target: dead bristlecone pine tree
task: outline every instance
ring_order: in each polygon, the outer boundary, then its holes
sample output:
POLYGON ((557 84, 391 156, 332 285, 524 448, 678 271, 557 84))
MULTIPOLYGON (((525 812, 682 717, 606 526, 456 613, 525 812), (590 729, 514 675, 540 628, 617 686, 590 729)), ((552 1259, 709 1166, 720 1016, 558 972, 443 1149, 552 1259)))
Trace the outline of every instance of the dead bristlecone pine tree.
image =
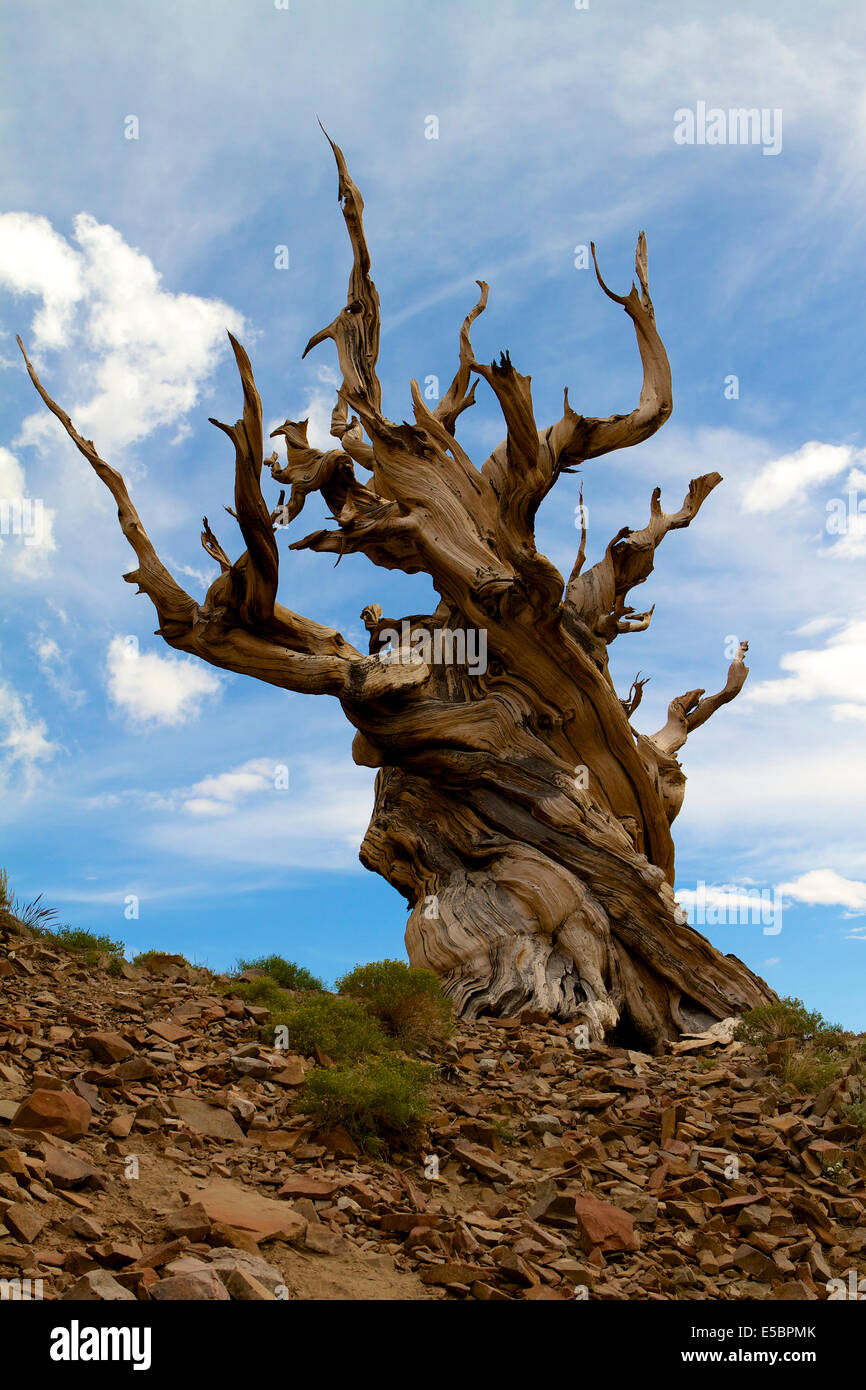
POLYGON ((622 297, 599 285, 631 318, 643 367, 641 398, 633 412, 604 419, 581 416, 565 400, 561 420, 538 428, 529 383, 505 354, 489 366, 475 360, 469 330, 488 302, 486 283, 459 331, 457 370, 447 392, 432 410, 412 380, 415 423, 394 423, 384 413, 376 369, 380 332, 379 302, 362 221, 363 201, 334 142, 339 198, 354 257, 346 305, 306 346, 334 340, 342 373, 331 424, 338 448, 322 452, 307 443, 307 421, 287 421, 272 433, 285 443, 286 461, 264 456, 261 404, 247 352, 231 337, 243 393, 243 418, 223 429, 235 447, 234 509, 246 551, 233 563, 204 518, 201 544, 221 569, 202 603, 183 590, 161 561, 130 499, 124 480, 46 392, 24 353, 35 388, 117 501, 120 525, 139 562, 125 578, 151 599, 159 616, 158 634, 172 647, 290 691, 337 696, 355 732, 355 763, 377 769, 374 812, 359 856, 409 900, 406 946, 412 965, 434 970, 460 1015, 513 1015, 525 1007, 587 1025, 587 1037, 641 1038, 651 1046, 776 997, 733 955, 723 955, 688 925, 673 896, 674 852, 670 827, 682 804, 685 780, 677 756, 689 735, 739 692, 747 675, 742 644, 717 695, 692 690, 672 700, 664 729, 647 736, 631 727, 643 680, 621 699, 608 672, 608 645, 620 635, 647 629, 652 612, 636 612, 627 600, 653 569, 656 548, 670 531, 689 526, 721 477, 715 472, 690 481, 681 505, 665 512, 656 488, 645 527, 619 530, 596 565, 585 567, 585 532, 568 582, 534 544, 536 509, 560 477, 588 461, 647 439, 666 421, 672 409, 670 369, 650 300, 645 239, 639 237, 635 265, 640 286, 622 297), (441 600, 433 614, 388 619, 375 601, 362 610, 371 649, 363 655, 338 632, 279 604, 277 528, 296 518, 311 492, 320 491, 336 523, 289 546, 339 556, 360 550, 379 567, 429 575, 441 600), (496 394, 507 436, 478 469, 455 439, 458 416, 474 403, 477 376, 496 394), (291 494, 269 505, 260 486, 264 466, 291 494), (486 633, 486 661, 451 660, 479 650, 486 633))

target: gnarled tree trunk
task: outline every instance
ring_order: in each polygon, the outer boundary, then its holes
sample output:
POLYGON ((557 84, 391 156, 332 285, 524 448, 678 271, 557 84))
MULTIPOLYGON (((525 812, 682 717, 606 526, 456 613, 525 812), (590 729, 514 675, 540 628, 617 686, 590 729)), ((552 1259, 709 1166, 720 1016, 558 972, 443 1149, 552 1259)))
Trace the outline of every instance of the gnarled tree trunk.
POLYGON ((432 411, 412 381, 415 423, 394 424, 383 415, 378 377, 379 309, 362 222, 363 201, 333 143, 339 174, 339 196, 354 255, 346 307, 308 346, 333 338, 343 373, 331 426, 340 447, 322 452, 307 445, 306 422, 287 421, 274 434, 285 439, 287 461, 263 457, 262 408, 247 355, 231 338, 244 392, 243 417, 225 430, 236 447, 234 514, 248 549, 232 564, 205 518, 201 542, 222 571, 201 605, 183 591, 159 560, 118 474, 75 429, 26 363, 37 390, 118 501, 120 523, 140 562, 128 579, 152 598, 166 643, 210 662, 292 690, 336 694, 355 729, 355 762, 378 769, 374 811, 360 857, 405 895, 411 907, 406 938, 410 962, 434 969, 461 1014, 512 1014, 526 1006, 585 1023, 595 1039, 622 1026, 653 1044, 775 997, 736 957, 723 955, 688 925, 673 896, 674 859, 670 825, 681 806, 685 780, 676 756, 689 733, 740 690, 747 673, 742 645, 717 696, 696 689, 672 701, 665 729, 646 737, 631 728, 644 680, 620 700, 609 676, 607 648, 616 637, 648 627, 653 611, 636 612, 625 600, 652 571, 656 547, 670 530, 688 526, 720 476, 694 479, 679 510, 665 514, 656 489, 645 528, 619 531, 598 563, 585 570, 585 532, 568 582, 535 547, 534 520, 538 506, 561 475, 598 456, 643 441, 664 423, 671 411, 670 371, 649 295, 645 241, 641 233, 635 264, 640 286, 621 298, 600 285, 632 320, 645 373, 639 404, 630 414, 601 419, 579 416, 565 399, 562 420, 541 430, 534 419, 529 378, 519 375, 506 353, 491 366, 475 361, 470 326, 487 305, 487 285, 459 332, 459 367, 447 393, 432 411), (435 613, 391 621, 374 602, 363 611, 371 648, 363 655, 337 633, 278 604, 276 524, 291 522, 318 489, 338 524, 292 545, 329 553, 361 551, 383 568, 429 573, 441 600, 435 613), (508 436, 478 470, 454 437, 457 418, 474 401, 473 373, 491 386, 503 412, 508 436), (264 464, 292 493, 270 509, 260 489, 264 464))

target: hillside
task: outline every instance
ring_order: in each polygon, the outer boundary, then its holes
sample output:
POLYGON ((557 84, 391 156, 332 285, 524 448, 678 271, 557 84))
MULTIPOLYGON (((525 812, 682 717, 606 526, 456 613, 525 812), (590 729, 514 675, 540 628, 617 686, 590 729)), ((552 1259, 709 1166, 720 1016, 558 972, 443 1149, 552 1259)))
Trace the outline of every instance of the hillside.
POLYGON ((430 1117, 413 1143, 375 1156, 364 1154, 342 1126, 325 1131, 305 1116, 298 1100, 307 1074, 330 1061, 272 1048, 259 1034, 265 1010, 225 992, 230 983, 177 959, 157 957, 145 967, 89 964, 7 917, 0 931, 0 1279, 41 1279, 44 1299, 248 1299, 704 1300, 827 1299, 830 1280, 866 1276, 866 1135, 858 1121, 866 1093, 859 1051, 822 1090, 799 1093, 777 1075, 790 1043, 764 1048, 730 1040, 730 1028, 657 1056, 617 1046, 576 1048, 572 1029, 537 1016, 463 1024, 435 1050, 430 1117))

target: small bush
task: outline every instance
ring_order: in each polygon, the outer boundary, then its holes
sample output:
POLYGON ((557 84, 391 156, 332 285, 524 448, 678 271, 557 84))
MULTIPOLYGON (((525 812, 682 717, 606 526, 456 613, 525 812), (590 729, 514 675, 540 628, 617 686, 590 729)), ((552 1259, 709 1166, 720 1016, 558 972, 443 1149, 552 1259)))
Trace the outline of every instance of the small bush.
POLYGON ((840 1076, 845 1054, 807 1047, 797 1051, 783 1060, 781 1070, 782 1081, 793 1086, 800 1092, 809 1093, 819 1092, 840 1076))
POLYGON ((845 1113, 845 1120, 849 1123, 858 1127, 866 1131, 866 1101, 858 1101, 848 1107, 845 1113))
POLYGON ((826 1048, 843 1047, 849 1036, 837 1025, 829 1024, 818 1011, 808 1011, 801 1000, 790 996, 774 1003, 760 1006, 746 1013, 736 1031, 736 1039, 750 1043, 766 1044, 779 1039, 795 1038, 805 1042, 813 1042, 826 1048))
POLYGON ((133 959, 133 965, 137 967, 159 966, 165 964, 172 964, 186 967, 189 963, 183 955, 175 953, 170 953, 154 949, 150 949, 136 955, 133 959))
POLYGON ((288 996, 271 977, 263 976, 250 981, 231 980, 222 989, 223 993, 237 996, 247 1003, 267 1007, 273 1010, 281 1008, 288 1002, 288 996))
POLYGON ((298 991, 324 991, 324 982, 304 967, 288 961, 276 954, 253 959, 239 959, 238 966, 241 972, 255 969, 265 971, 268 976, 284 989, 298 991))
POLYGON ((283 1026, 287 1029, 289 1049, 310 1056, 317 1047, 335 1061, 348 1061, 370 1053, 382 1052, 389 1046, 388 1039, 377 1021, 360 1002, 331 995, 310 993, 302 996, 284 995, 281 1003, 271 1011, 267 1031, 273 1038, 273 1028, 283 1026))
POLYGON ((425 1087, 430 1078, 430 1068, 417 1062, 390 1055, 367 1059, 354 1065, 314 1069, 307 1077, 300 1102, 305 1112, 327 1129, 341 1124, 366 1152, 375 1153, 390 1145, 411 1140, 416 1134, 428 1108, 425 1087))
POLYGON ((408 1050, 416 1050, 440 1044, 450 1035, 452 1028, 452 1010, 435 975, 428 970, 411 968, 408 964, 393 958, 358 966, 336 982, 340 995, 360 1000, 380 1022, 388 1034, 408 1050))
POLYGON ((105 935, 99 935, 84 929, 65 926, 55 930, 46 930, 41 933, 45 939, 58 948, 64 949, 80 957, 87 964, 96 964, 101 956, 107 955, 118 960, 124 956, 124 942, 115 941, 105 935))

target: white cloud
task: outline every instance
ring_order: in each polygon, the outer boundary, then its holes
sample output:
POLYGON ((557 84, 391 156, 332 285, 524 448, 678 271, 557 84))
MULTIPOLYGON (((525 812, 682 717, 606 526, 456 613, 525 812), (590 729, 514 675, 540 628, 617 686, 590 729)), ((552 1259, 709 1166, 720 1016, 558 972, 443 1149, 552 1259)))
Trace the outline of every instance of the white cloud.
POLYGON ((18 295, 35 294, 41 298, 42 305, 32 321, 33 346, 55 348, 62 346, 66 341, 76 306, 85 293, 82 259, 52 227, 47 218, 18 212, 0 214, 0 283, 18 295))
POLYGON ((59 750, 59 746, 47 739, 47 726, 43 719, 31 716, 24 701, 7 682, 0 682, 0 749, 5 750, 5 763, 8 768, 17 767, 22 773, 26 784, 31 784, 36 770, 36 764, 51 760, 59 750))
POLYGON ((794 635, 807 637, 819 635, 841 625, 844 619, 840 617, 829 615, 817 617, 794 629, 794 635))
POLYGON ((216 774, 149 804, 153 810, 168 812, 147 831, 148 838, 155 847, 202 862, 213 860, 274 868, 274 845, 279 844, 279 869, 330 870, 358 869, 358 849, 372 811, 372 773, 345 760, 331 761, 331 755, 319 757, 284 755, 278 751, 273 757, 253 759, 225 773, 216 774), (231 835, 214 838, 212 826, 213 818, 231 812, 231 835), (289 786, 284 776, 277 777, 277 768, 289 768, 289 786))
POLYGON ((831 714, 837 719, 866 718, 866 620, 856 618, 828 638, 823 648, 801 650, 785 654, 780 661, 781 668, 790 673, 786 678, 762 682, 746 690, 745 701, 777 705, 803 701, 820 700, 831 701, 831 714))
POLYGON ((206 777, 194 785, 189 792, 181 795, 182 808, 190 814, 200 816, 214 816, 225 815, 232 811, 243 801, 254 794, 273 790, 277 773, 277 766, 273 759, 261 758, 249 761, 230 771, 206 777))
POLYGON ((108 691, 111 701, 135 724, 177 725, 198 717, 203 700, 218 693, 220 689, 220 679, 205 666, 190 658, 159 655, 153 652, 141 653, 136 642, 116 636, 108 647, 106 670, 108 691))
MULTIPOLYGON (((44 218, 14 212, 0 216, 0 283, 20 294, 38 294, 43 302, 31 325, 31 341, 37 350, 73 347, 85 357, 86 393, 70 401, 70 383, 53 384, 52 395, 61 396, 78 428, 104 453, 119 453, 161 426, 180 425, 197 402, 217 362, 227 349, 226 328, 239 335, 246 328, 242 315, 220 300, 168 292, 161 287, 161 277, 147 256, 127 244, 117 230, 82 212, 74 220, 76 250, 53 230, 44 218), (21 244, 31 236, 37 249, 21 269, 17 257, 21 244)), ((24 419, 19 442, 54 449, 59 425, 42 408, 24 419)))
POLYGON ((749 512, 774 512, 794 500, 802 501, 807 490, 838 475, 864 456, 847 445, 834 445, 810 441, 794 452, 779 457, 764 465, 755 477, 746 484, 742 492, 743 507, 749 512))
POLYGON ((841 906, 856 914, 866 912, 866 882, 846 878, 831 869, 817 869, 805 873, 793 880, 780 884, 780 891, 786 896, 811 906, 841 906))

